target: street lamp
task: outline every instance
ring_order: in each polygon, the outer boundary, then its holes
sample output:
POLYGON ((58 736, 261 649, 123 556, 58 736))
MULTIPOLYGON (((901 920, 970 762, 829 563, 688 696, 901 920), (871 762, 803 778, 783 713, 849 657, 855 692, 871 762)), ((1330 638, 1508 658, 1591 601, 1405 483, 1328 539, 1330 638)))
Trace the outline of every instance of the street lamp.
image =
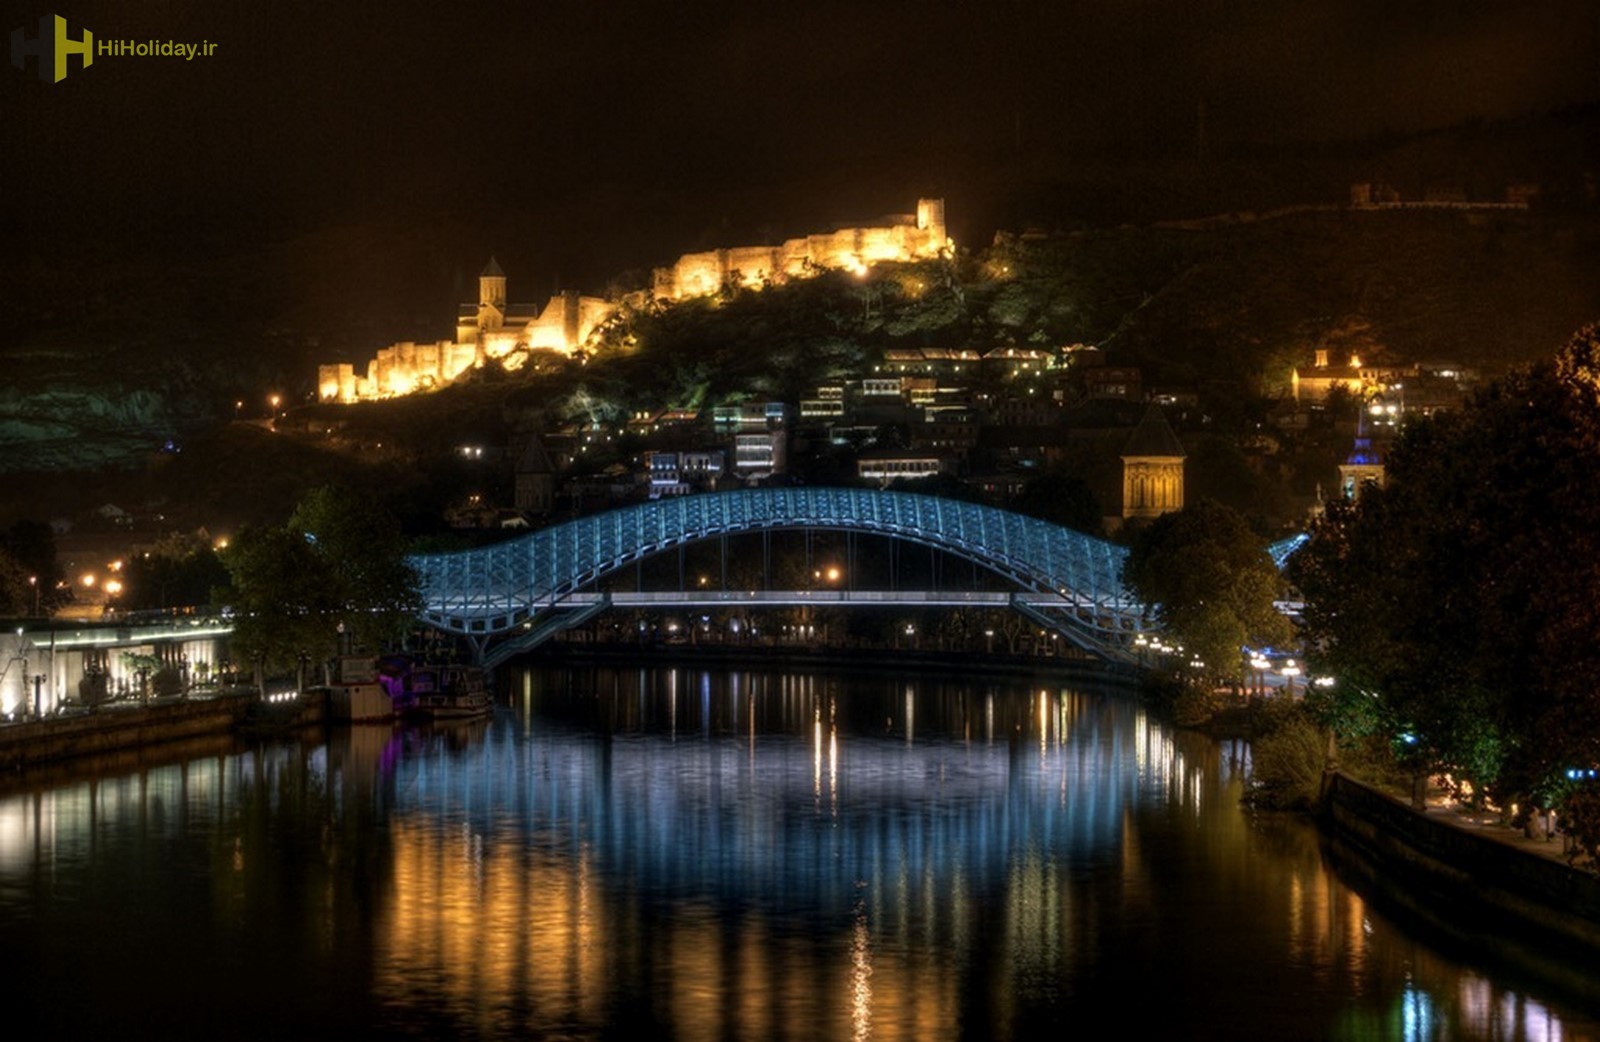
POLYGON ((1250 665, 1255 674, 1257 695, 1265 695, 1265 675, 1271 668, 1271 662, 1259 654, 1254 654, 1250 660, 1250 665))
POLYGON ((1301 671, 1293 659, 1288 659, 1281 670, 1286 682, 1286 694, 1292 697, 1294 693, 1294 677, 1298 676, 1301 671))
POLYGON ((40 590, 38 581, 38 577, 35 575, 29 577, 28 581, 33 594, 33 613, 34 617, 40 616, 40 590))

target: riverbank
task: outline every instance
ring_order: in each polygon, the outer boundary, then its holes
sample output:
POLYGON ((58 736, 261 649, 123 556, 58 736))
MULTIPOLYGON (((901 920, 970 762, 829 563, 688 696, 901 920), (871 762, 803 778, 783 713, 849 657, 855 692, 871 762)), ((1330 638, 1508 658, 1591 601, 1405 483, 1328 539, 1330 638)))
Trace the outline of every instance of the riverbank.
MULTIPOLYGON (((326 700, 297 698, 280 702, 260 699, 252 687, 196 691, 182 697, 163 697, 144 702, 115 702, 89 709, 75 709, 41 719, 0 724, 0 771, 31 770, 87 758, 131 753, 202 738, 275 735, 326 722, 326 700)), ((860 673, 929 674, 978 669, 1005 677, 1076 681, 1138 687, 1138 673, 1093 659, 1067 656, 982 655, 915 649, 824 648, 734 645, 554 643, 513 661, 561 666, 597 663, 662 666, 679 664, 718 669, 836 669, 860 673)))
POLYGON ((1318 815, 1335 867, 1382 903, 1402 910, 1451 942, 1504 956, 1522 968, 1560 982, 1572 992, 1600 1002, 1600 985, 1589 971, 1600 952, 1600 876, 1568 865, 1559 840, 1536 838, 1441 802, 1417 812, 1408 802, 1338 773, 1329 773, 1318 815))
POLYGON ((254 689, 232 689, 194 693, 181 698, 152 699, 148 704, 116 703, 0 726, 0 770, 17 770, 57 761, 120 752, 189 739, 234 733, 259 700, 254 689))
POLYGON ((1526 970, 1557 981, 1587 1001, 1600 1002, 1600 984, 1586 971, 1600 952, 1600 875, 1571 865, 1564 836, 1537 830, 1533 834, 1508 826, 1497 813, 1475 813, 1444 791, 1434 791, 1421 811, 1412 807, 1409 794, 1394 793, 1336 770, 1324 771, 1325 735, 1294 712, 1294 703, 1275 698, 1198 695, 1178 689, 1153 687, 1146 700, 1166 711, 1176 725, 1201 731, 1218 740, 1238 738, 1252 743, 1252 783, 1257 795, 1271 788, 1265 805, 1286 810, 1309 810, 1317 821, 1331 862, 1358 889, 1464 949, 1507 957, 1526 970))
MULTIPOLYGON (((1560 840, 1535 839, 1439 800, 1417 813, 1403 800, 1343 775, 1330 774, 1317 813, 1335 866, 1364 891, 1468 949, 1504 953, 1542 976, 1563 979, 1571 991, 1587 993, 1586 975, 1571 968, 1589 966, 1600 949, 1600 876, 1567 865, 1560 840)), ((267 705, 246 688, 101 708, 0 727, 0 768, 39 778, 41 771, 71 772, 75 764, 120 757, 168 756, 202 741, 234 743, 254 725, 272 733, 323 719, 299 700, 267 705)), ((1138 673, 1082 658, 958 654, 934 650, 828 649, 731 646, 556 644, 519 660, 524 664, 568 668, 595 665, 777 671, 835 670, 854 674, 933 677, 978 671, 1037 684, 1110 684, 1133 694, 1141 687, 1138 673)))

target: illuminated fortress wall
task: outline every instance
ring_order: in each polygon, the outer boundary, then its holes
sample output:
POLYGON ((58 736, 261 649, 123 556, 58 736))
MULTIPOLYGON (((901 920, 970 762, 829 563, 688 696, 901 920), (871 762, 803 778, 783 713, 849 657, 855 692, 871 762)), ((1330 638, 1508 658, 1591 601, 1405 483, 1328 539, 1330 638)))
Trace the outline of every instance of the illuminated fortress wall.
POLYGON ((352 402, 385 398, 435 389, 489 360, 497 360, 509 370, 521 369, 530 350, 545 349, 571 354, 585 344, 596 327, 614 312, 614 305, 601 298, 583 296, 569 291, 551 298, 533 318, 517 312, 525 306, 463 305, 479 313, 471 321, 457 322, 457 340, 425 344, 403 341, 378 350, 362 377, 349 362, 319 365, 318 394, 320 401, 352 402))
MULTIPOLYGON (((595 330, 616 312, 616 303, 567 290, 552 297, 542 306, 507 302, 505 274, 493 258, 480 276, 479 301, 460 305, 455 326, 455 340, 432 343, 398 342, 378 351, 361 376, 352 363, 319 365, 318 396, 320 401, 345 403, 385 398, 435 389, 492 360, 513 371, 523 366, 532 350, 550 350, 571 356, 588 344, 595 330)), ((806 276, 823 269, 841 268, 862 272, 877 262, 931 259, 950 249, 942 199, 920 199, 915 213, 890 215, 861 227, 849 227, 789 240, 778 246, 741 246, 683 255, 671 266, 654 270, 654 298, 672 301, 714 293, 730 282, 750 287, 806 276)))
POLYGON ((860 271, 878 262, 929 259, 949 248, 943 199, 920 199, 915 213, 884 216, 866 226, 850 227, 788 240, 779 246, 741 246, 683 255, 672 266, 655 269, 653 280, 654 295, 659 299, 675 300, 712 293, 731 281, 747 287, 805 276, 818 269, 843 268, 860 271))

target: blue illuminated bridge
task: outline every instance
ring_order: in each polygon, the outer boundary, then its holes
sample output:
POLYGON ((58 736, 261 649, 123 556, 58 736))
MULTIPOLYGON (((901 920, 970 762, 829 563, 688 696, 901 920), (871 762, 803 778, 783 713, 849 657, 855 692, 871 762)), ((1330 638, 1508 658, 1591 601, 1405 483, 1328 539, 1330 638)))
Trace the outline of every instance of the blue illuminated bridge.
MULTIPOLYGON (((1146 609, 1121 584, 1124 547, 1048 522, 981 505, 907 493, 846 488, 765 488, 669 498, 577 519, 489 547, 448 554, 421 555, 410 558, 422 577, 424 623, 468 639, 478 660, 493 665, 613 606, 664 605, 892 604, 1002 606, 1018 610, 1084 648, 1107 658, 1127 659, 1134 635, 1151 628, 1146 609), (658 553, 701 541, 743 533, 795 529, 821 529, 891 537, 946 552, 1007 579, 1017 588, 1011 593, 943 592, 735 591, 628 594, 600 592, 596 584, 610 574, 658 553)), ((1270 548, 1279 565, 1297 543, 1287 540, 1270 548)))

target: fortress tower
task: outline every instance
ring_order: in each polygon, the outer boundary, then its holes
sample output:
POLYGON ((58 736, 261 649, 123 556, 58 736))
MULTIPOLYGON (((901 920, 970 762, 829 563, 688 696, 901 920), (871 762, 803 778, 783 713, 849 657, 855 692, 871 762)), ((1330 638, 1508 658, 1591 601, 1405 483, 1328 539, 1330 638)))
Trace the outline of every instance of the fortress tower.
POLYGON ((945 211, 945 203, 943 199, 922 198, 917 201, 916 224, 918 229, 928 233, 928 240, 935 252, 944 248, 947 238, 945 211))

